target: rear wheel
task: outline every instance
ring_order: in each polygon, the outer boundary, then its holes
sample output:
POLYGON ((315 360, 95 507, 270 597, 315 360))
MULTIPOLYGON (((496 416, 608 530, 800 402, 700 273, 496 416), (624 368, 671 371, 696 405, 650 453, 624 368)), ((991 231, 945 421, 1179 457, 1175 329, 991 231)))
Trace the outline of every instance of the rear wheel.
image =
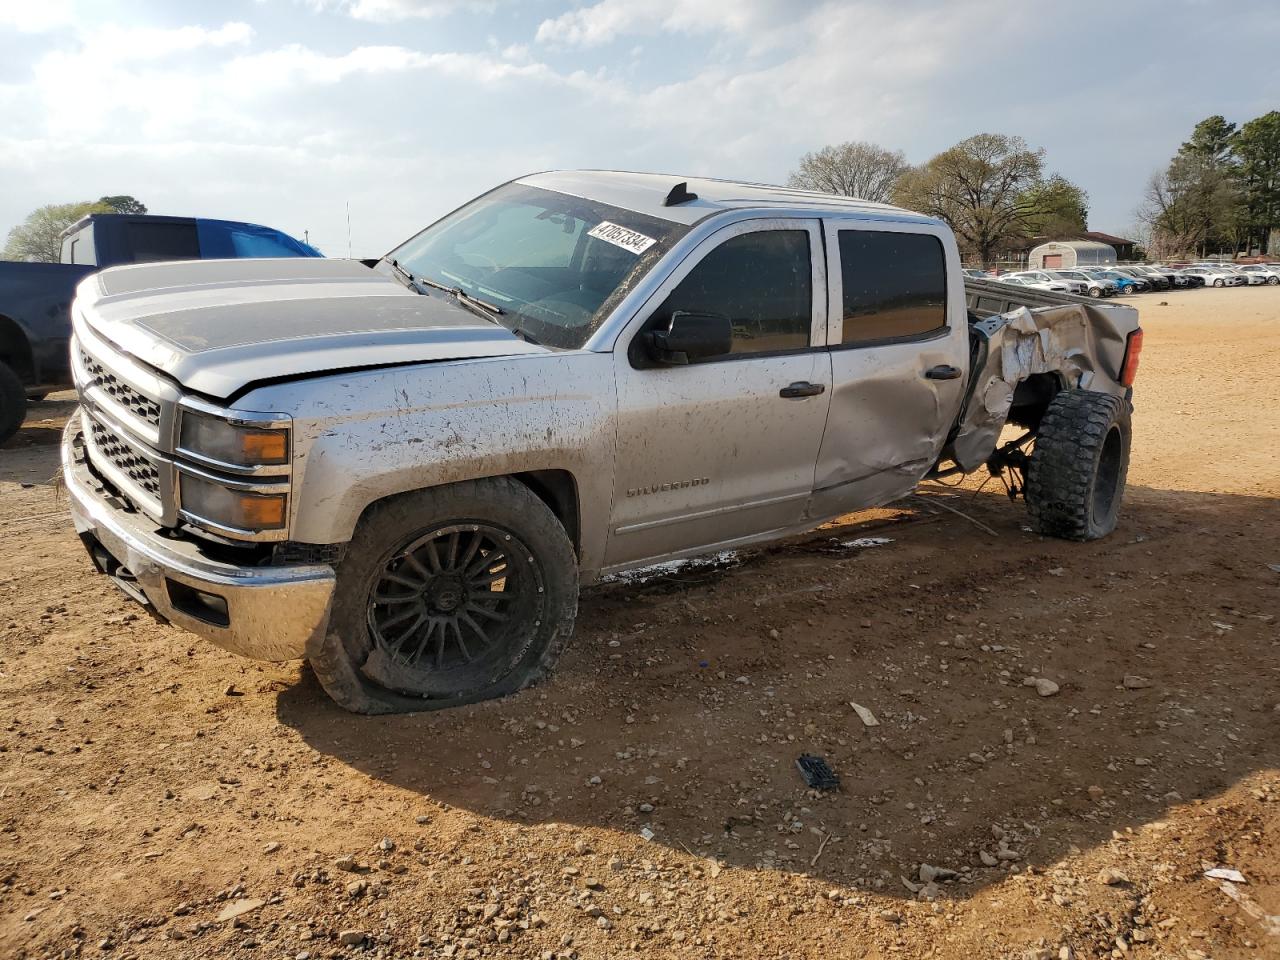
POLYGON ((24 388, 19 378, 9 366, 0 361, 0 443, 3 443, 13 436, 21 426, 25 418, 27 400, 24 388))
POLYGON ((1090 287, 1088 290, 1088 295, 1092 298, 1100 298, 1103 294, 1102 288, 1098 287, 1090 287))
POLYGON ((550 670, 570 636, 577 608, 577 567, 573 549, 559 520, 535 494, 515 480, 501 478, 472 481, 413 493, 374 507, 363 519, 340 566, 330 630, 307 655, 322 686, 343 707, 360 713, 391 713, 437 709, 502 696, 532 684, 550 670))
POLYGON ((1042 417, 1028 465, 1025 496, 1032 524, 1043 535, 1082 541, 1104 537, 1115 528, 1124 491, 1129 457, 1131 427, 1127 401, 1110 395, 1082 390, 1066 390, 1057 394, 1042 417))
POLYGON ((1267 279, 1267 283, 1270 285, 1280 285, 1280 277, 1276 276, 1272 276, 1267 279))
POLYGON ((1220 288, 1225 286, 1225 282, 1221 279, 1214 279, 1213 285, 1220 288))

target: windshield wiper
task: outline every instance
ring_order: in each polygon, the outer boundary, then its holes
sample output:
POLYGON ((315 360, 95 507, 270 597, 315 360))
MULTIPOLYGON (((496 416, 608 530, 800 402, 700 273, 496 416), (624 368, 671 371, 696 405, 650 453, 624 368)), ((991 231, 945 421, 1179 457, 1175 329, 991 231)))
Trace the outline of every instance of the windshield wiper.
POLYGON ((505 311, 497 305, 473 296, 458 286, 451 286, 429 278, 415 276, 395 259, 388 259, 387 262, 400 280, 418 293, 424 293, 423 286, 447 292, 464 304, 482 310, 487 315, 502 315, 505 311))
POLYGON ((499 306, 479 298, 474 297, 458 286, 450 286, 441 282, 425 277, 413 278, 417 283, 449 293, 463 304, 483 311, 489 315, 502 315, 505 311, 499 306))
POLYGON ((424 293, 419 284, 418 279, 413 276, 410 272, 400 265, 396 259, 385 259, 399 280, 411 289, 420 294, 424 293))

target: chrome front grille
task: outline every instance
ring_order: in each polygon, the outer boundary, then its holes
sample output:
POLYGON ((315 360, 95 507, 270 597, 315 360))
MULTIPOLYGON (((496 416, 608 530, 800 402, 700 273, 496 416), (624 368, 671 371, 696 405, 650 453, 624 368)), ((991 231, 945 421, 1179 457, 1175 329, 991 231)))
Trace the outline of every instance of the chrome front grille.
POLYGON ((79 353, 81 365, 89 379, 81 386, 81 390, 96 386, 115 403, 139 419, 156 427, 160 425, 161 408, 159 403, 141 394, 105 368, 80 346, 79 353))
POLYGON ((162 496, 159 470, 153 462, 140 454, 125 440, 110 428, 89 416, 92 445, 112 467, 126 478, 136 487, 152 497, 158 506, 162 496))

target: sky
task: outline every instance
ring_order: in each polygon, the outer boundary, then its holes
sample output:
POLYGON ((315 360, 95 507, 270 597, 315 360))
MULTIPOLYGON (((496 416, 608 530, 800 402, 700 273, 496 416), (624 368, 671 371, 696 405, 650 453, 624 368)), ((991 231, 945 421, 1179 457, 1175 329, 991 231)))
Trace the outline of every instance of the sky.
POLYGON ((614 168, 783 183, 801 155, 829 143, 864 139, 899 150, 914 164, 979 131, 1018 135, 1045 152, 1046 172, 1060 172, 1089 192, 1091 228, 1124 234, 1149 176, 1165 163, 1199 120, 1217 113, 1239 123, 1280 107, 1280 17, 1267 0, 1239 5, 1203 0, 1077 0, 1052 15, 1044 4, 996 0, 425 0, 0 0, 0 239, 36 206, 122 194, 136 195, 155 213, 249 220, 308 237, 330 256, 377 256, 478 193, 523 173, 552 168, 614 168))

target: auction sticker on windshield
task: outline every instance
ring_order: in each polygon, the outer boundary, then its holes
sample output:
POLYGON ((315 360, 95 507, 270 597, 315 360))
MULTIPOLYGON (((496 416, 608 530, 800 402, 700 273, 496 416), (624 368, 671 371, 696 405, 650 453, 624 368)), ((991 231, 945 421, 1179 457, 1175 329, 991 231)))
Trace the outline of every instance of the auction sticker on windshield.
POLYGON ((655 239, 608 221, 604 221, 588 232, 589 236, 597 238, 636 254, 642 253, 656 242, 655 239))

